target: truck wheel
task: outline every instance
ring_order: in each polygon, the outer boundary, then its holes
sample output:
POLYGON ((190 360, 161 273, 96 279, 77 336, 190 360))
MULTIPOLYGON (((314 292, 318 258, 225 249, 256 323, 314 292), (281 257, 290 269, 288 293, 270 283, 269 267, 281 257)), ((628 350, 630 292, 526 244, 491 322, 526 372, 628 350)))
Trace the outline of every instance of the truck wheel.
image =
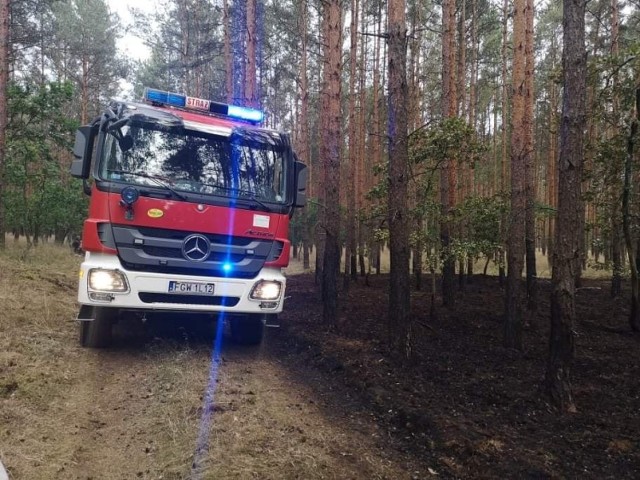
POLYGON ((87 321, 80 321, 80 343, 82 347, 95 348, 104 348, 110 346, 112 339, 112 327, 115 317, 113 309, 102 307, 94 307, 93 320, 87 321))
POLYGON ((261 343, 264 335, 264 326, 263 315, 249 315, 245 317, 240 317, 232 319, 230 324, 231 332, 231 336, 234 342, 245 345, 257 345, 261 343))

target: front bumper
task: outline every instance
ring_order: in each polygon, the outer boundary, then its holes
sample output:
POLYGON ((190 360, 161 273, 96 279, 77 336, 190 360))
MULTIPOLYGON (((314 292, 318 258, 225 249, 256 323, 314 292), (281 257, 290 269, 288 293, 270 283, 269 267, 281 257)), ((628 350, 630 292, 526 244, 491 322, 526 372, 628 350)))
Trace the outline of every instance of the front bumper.
POLYGON ((129 271, 122 266, 117 256, 100 253, 87 252, 84 261, 81 265, 78 295, 78 302, 83 305, 100 306, 134 310, 174 310, 200 312, 263 313, 274 314, 282 312, 284 300, 286 280, 279 268, 263 268, 255 279, 244 279, 179 275, 147 272, 129 271), (118 270, 126 276, 128 292, 98 292, 90 289, 88 283, 88 271, 93 269, 118 270), (279 297, 274 300, 256 300, 249 298, 251 290, 259 280, 271 280, 281 282, 282 286, 279 297), (214 295, 177 294, 169 292, 169 281, 189 282, 214 284, 214 295))

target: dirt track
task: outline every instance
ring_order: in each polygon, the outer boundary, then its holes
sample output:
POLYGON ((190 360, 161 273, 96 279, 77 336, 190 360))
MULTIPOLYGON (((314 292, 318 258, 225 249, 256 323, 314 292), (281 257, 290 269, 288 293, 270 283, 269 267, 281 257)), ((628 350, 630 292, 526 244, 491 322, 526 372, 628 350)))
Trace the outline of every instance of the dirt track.
POLYGON ((204 411, 212 359, 213 332, 205 336, 194 329, 163 325, 161 329, 153 327, 144 334, 136 332, 117 337, 115 347, 101 352, 78 348, 73 320, 75 279, 71 266, 67 272, 23 268, 14 263, 2 265, 5 273, 0 279, 5 311, 0 328, 0 458, 12 479, 63 479, 302 478, 423 478, 429 474, 416 469, 413 460, 388 447, 387 436, 370 413, 362 409, 356 399, 315 369, 302 365, 294 347, 283 341, 283 332, 271 329, 262 348, 233 347, 225 335, 211 407, 204 411))
POLYGON ((628 297, 610 298, 607 281, 586 279, 577 299, 579 347, 572 374, 578 413, 569 416, 557 413, 538 389, 548 346, 549 282, 542 284, 538 315, 524 331, 526 349, 521 352, 501 348, 500 309, 504 297, 495 277, 477 276, 465 289, 455 310, 430 313, 428 292, 412 291, 413 314, 417 322, 415 358, 409 367, 394 360, 385 341, 388 276, 374 276, 342 293, 338 330, 328 330, 321 322, 322 307, 312 275, 292 276, 287 293, 290 297, 282 317, 283 330, 270 330, 261 348, 241 348, 224 341, 214 389, 209 389, 214 333, 164 323, 146 331, 121 331, 112 350, 94 351, 78 348, 74 320, 77 261, 66 252, 39 250, 26 262, 0 254, 0 459, 13 479, 252 479, 328 479, 525 478, 636 479, 640 470, 639 336, 628 331, 628 297))

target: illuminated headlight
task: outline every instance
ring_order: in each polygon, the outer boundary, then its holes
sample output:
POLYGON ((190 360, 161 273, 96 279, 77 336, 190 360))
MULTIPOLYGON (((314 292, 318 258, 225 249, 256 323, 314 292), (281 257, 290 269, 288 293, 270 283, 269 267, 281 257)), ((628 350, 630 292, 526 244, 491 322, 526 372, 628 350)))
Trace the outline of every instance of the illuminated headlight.
POLYGON ((128 291, 128 284, 125 275, 121 272, 116 270, 94 269, 90 269, 88 276, 88 285, 91 290, 115 292, 124 292, 128 291))
POLYGON ((275 300, 279 298, 281 293, 282 286, 281 282, 277 281, 273 281, 261 280, 255 284, 250 294, 250 298, 256 300, 275 300))

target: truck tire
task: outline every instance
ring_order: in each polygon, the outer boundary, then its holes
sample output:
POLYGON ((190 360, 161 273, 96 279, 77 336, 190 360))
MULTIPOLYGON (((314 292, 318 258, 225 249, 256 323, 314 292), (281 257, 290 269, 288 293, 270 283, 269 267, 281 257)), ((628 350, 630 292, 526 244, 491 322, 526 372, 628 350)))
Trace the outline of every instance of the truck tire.
POLYGON ((87 321, 80 321, 80 343, 82 347, 91 348, 104 348, 110 346, 112 339, 112 328, 114 321, 115 313, 112 309, 104 307, 94 307, 93 320, 87 321))
POLYGON ((231 335, 233 341, 239 344, 246 345, 257 345, 261 343, 263 338, 265 325, 263 320, 264 316, 259 314, 257 315, 249 315, 242 317, 233 318, 230 323, 231 335))

